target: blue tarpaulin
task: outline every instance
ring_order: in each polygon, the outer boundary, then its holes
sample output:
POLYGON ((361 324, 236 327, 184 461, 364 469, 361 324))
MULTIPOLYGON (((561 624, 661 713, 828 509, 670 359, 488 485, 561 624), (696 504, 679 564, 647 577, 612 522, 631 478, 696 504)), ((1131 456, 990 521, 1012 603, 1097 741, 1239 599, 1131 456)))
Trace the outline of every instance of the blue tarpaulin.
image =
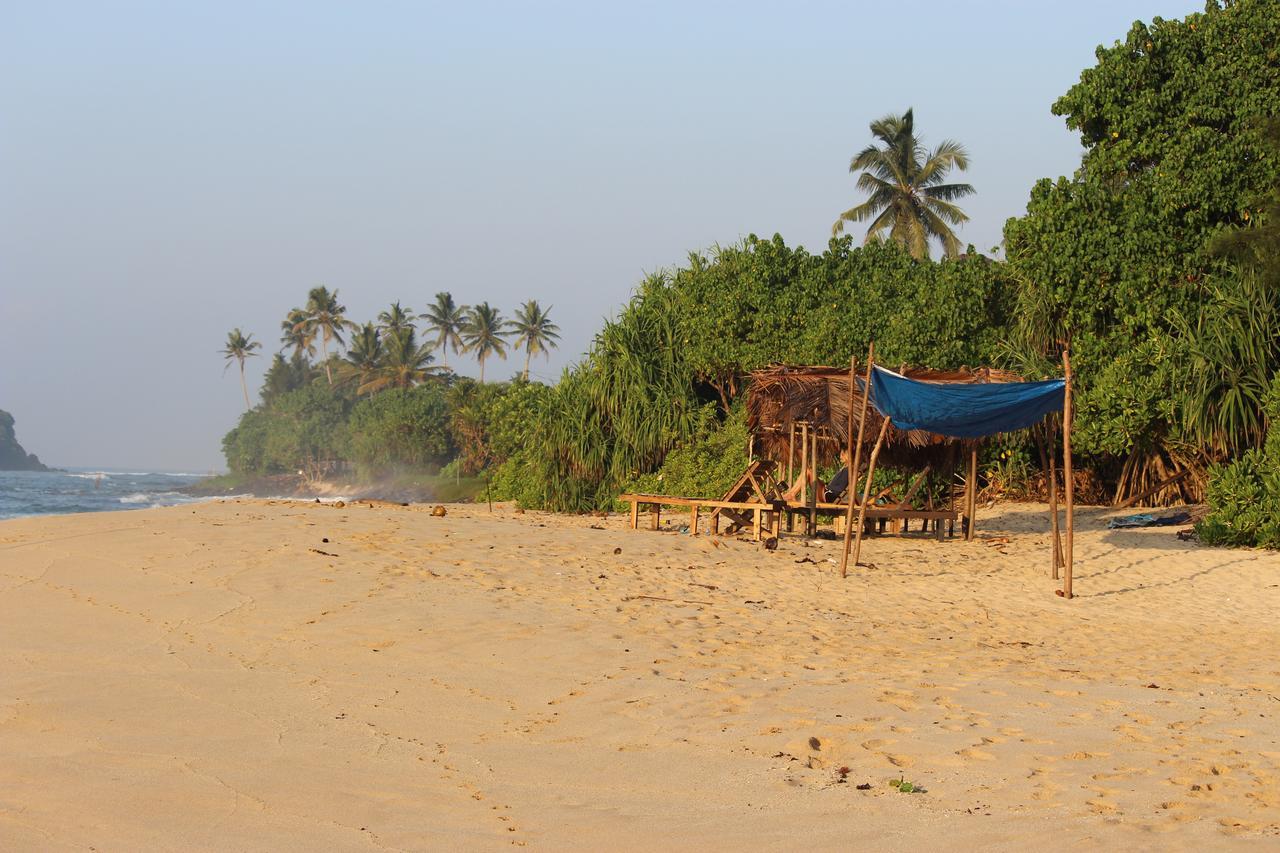
POLYGON ((976 438, 1028 428, 1043 419, 1048 413, 1063 410, 1065 380, 1059 379, 1037 382, 1000 383, 946 383, 917 381, 877 366, 873 370, 871 403, 880 414, 890 419, 895 427, 906 430, 917 429, 957 438, 976 438))

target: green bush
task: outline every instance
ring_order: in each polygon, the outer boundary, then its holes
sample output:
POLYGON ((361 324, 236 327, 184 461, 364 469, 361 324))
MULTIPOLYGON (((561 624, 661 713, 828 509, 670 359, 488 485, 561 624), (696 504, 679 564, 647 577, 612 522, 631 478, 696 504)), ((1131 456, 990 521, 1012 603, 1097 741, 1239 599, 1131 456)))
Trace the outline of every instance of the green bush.
POLYGON ((409 389, 393 389, 384 391, 358 403, 352 411, 349 425, 351 458, 363 474, 377 475, 399 468, 430 470, 438 467, 448 460, 453 449, 449 431, 449 414, 444 393, 438 385, 425 385, 409 389))
POLYGON ((1211 512, 1196 526, 1199 537, 1208 544, 1231 546, 1255 546, 1280 550, 1280 376, 1272 381, 1266 397, 1265 410, 1269 423, 1264 448, 1247 451, 1232 463, 1211 469, 1207 490, 1207 500, 1211 512))

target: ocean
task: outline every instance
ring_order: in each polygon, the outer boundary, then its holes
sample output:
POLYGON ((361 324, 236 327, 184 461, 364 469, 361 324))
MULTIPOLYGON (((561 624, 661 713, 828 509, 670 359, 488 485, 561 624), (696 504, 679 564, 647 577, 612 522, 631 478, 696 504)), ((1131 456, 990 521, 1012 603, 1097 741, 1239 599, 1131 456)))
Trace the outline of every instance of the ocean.
POLYGON ((202 499, 180 494, 177 489, 200 480, 203 475, 186 473, 92 470, 74 469, 54 472, 22 472, 0 471, 0 519, 39 515, 141 509, 189 503, 202 499))

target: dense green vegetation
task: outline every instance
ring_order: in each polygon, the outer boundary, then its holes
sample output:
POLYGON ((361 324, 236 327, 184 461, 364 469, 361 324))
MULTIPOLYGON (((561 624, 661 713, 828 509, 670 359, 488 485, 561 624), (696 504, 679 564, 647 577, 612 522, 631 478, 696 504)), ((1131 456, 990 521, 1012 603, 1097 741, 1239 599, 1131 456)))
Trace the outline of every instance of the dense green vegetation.
MULTIPOLYGON (((259 405, 249 408, 222 442, 230 473, 225 486, 280 475, 300 475, 306 481, 333 479, 384 484, 389 488, 422 487, 437 495, 474 494, 483 482, 476 475, 503 462, 527 437, 519 430, 532 419, 522 411, 544 386, 530 384, 523 376, 509 383, 474 382, 434 364, 434 351, 475 352, 479 358, 504 357, 508 346, 526 350, 526 374, 530 357, 553 348, 559 334, 547 311, 532 300, 519 309, 516 322, 506 323, 487 302, 473 309, 457 305, 448 293, 441 293, 422 318, 395 301, 372 322, 359 325, 348 319, 336 293, 317 287, 310 292, 306 308, 292 310, 281 325, 283 351, 275 355, 262 383, 259 405), (429 340, 420 343, 416 321, 425 319, 429 340), (323 359, 316 363, 317 341, 323 359)), ((224 356, 241 364, 260 346, 238 329, 229 334, 224 356)))
MULTIPOLYGON (((1280 448, 1271 448, 1280 362, 1280 225, 1280 140, 1267 121, 1280 115, 1280 4, 1273 0, 1215 2, 1185 20, 1136 23, 1123 40, 1097 50, 1097 62, 1051 108, 1080 134, 1085 151, 1075 174, 1035 184, 1025 214, 1006 222, 1003 262, 959 247, 948 227, 966 219, 954 202, 973 188, 944 182, 950 168, 965 169, 969 155, 954 141, 925 149, 910 111, 872 124, 876 140, 850 163, 868 197, 838 222, 871 221, 865 245, 838 236, 819 254, 772 237, 692 254, 684 266, 648 276, 579 362, 550 387, 523 382, 494 386, 437 378, 429 361, 384 402, 339 383, 320 401, 311 364, 323 300, 310 300, 284 324, 290 358, 276 357, 257 407, 227 439, 229 464, 284 467, 309 453, 374 470, 396 464, 488 473, 496 495, 559 511, 606 507, 626 487, 714 494, 736 475, 744 459, 741 404, 749 371, 774 362, 845 364, 875 341, 880 360, 944 368, 985 364, 1013 368, 1033 378, 1059 374, 1061 352, 1070 349, 1076 374, 1078 464, 1117 498, 1137 493, 1185 471, 1176 487, 1186 499, 1207 496, 1215 509, 1201 529, 1208 540, 1244 544, 1280 542, 1280 448), (929 259, 929 241, 942 243, 942 261, 929 259)), ((427 354, 468 348, 482 361, 505 353, 501 316, 486 304, 468 310, 439 297, 426 316, 431 334, 427 354)), ((544 333, 517 332, 529 358, 557 339, 535 302, 527 304, 517 323, 544 333)), ((385 357, 360 342, 369 326, 347 353, 348 370, 371 372, 385 357)), ((1013 437, 999 451, 1029 472, 1037 456, 1013 437)))

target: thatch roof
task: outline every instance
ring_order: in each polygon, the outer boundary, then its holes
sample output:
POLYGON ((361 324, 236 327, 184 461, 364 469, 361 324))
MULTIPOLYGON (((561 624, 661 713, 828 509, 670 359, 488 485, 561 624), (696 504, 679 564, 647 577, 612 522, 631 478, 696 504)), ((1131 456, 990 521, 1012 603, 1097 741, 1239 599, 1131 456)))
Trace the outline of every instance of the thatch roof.
MULTIPOLYGON (((753 436, 757 454, 784 464, 788 458, 793 424, 799 439, 800 424, 805 423, 819 432, 818 455, 822 464, 830 464, 847 444, 850 369, 821 366, 774 365, 751 373, 747 399, 748 426, 753 436)), ((955 461, 957 448, 972 446, 974 442, 951 438, 920 430, 900 430, 891 425, 886 435, 880 463, 891 467, 937 465, 955 461)), ((1015 382, 1023 379, 1009 372, 988 368, 946 371, 908 367, 898 371, 909 378, 925 382, 958 383, 1015 382)), ((868 406, 863 442, 868 447, 875 442, 883 420, 873 406, 868 406)), ((862 391, 855 386, 852 426, 856 437, 862 405, 862 391)), ((858 371, 860 376, 866 375, 864 364, 858 371)))

